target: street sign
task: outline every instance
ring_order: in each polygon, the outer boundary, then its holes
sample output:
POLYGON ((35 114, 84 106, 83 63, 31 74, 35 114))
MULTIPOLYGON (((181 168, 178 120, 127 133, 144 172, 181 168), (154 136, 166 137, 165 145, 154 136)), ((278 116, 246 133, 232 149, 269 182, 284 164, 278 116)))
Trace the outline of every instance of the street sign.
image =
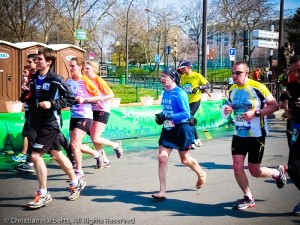
POLYGON ((273 41, 259 40, 253 40, 252 43, 253 47, 259 47, 266 48, 277 49, 278 47, 278 42, 273 41))
POLYGON ((160 56, 158 55, 159 54, 155 55, 155 59, 154 57, 155 63, 160 63, 160 56))
POLYGON ((89 54, 89 58, 90 60, 94 60, 94 55, 95 57, 94 52, 90 52, 89 54))
POLYGON ((87 31, 83 29, 78 29, 76 30, 76 34, 75 38, 78 40, 87 40, 87 31))
POLYGON ((229 51, 229 55, 230 61, 235 61, 236 49, 234 48, 230 48, 229 51))
POLYGON ((234 48, 230 48, 229 51, 229 56, 235 56, 236 54, 236 49, 234 48))
POLYGON ((259 38, 274 39, 278 39, 279 37, 279 32, 275 32, 263 30, 253 30, 252 35, 254 37, 259 38))

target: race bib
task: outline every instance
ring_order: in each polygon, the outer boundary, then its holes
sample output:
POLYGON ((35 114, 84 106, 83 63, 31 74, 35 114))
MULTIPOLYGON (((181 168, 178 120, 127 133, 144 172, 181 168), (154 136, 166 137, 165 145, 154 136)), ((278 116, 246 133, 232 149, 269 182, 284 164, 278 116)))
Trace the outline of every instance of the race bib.
POLYGON ((239 130, 249 130, 251 129, 251 125, 250 121, 245 121, 247 120, 242 119, 241 114, 237 115, 235 115, 235 119, 234 120, 236 129, 239 130))
POLYGON ((185 92, 189 94, 192 93, 192 85, 188 83, 183 85, 183 89, 185 92))
POLYGON ((168 130, 169 130, 174 127, 175 127, 175 125, 173 121, 171 120, 165 120, 163 124, 164 128, 168 130))

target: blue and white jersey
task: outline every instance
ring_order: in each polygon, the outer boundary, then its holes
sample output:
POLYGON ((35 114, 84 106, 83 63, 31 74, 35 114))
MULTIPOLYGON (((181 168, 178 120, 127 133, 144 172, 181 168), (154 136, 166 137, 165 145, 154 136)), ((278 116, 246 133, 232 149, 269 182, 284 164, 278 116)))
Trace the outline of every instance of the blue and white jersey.
POLYGON ((266 116, 262 117, 255 117, 249 121, 247 121, 241 118, 242 114, 250 110, 255 111, 253 110, 258 110, 263 109, 267 100, 272 96, 270 92, 265 85, 256 81, 249 79, 246 84, 240 87, 236 85, 231 86, 229 90, 229 94, 228 103, 232 106, 233 110, 235 126, 236 128, 234 134, 241 137, 256 137, 265 136, 268 131, 266 116))

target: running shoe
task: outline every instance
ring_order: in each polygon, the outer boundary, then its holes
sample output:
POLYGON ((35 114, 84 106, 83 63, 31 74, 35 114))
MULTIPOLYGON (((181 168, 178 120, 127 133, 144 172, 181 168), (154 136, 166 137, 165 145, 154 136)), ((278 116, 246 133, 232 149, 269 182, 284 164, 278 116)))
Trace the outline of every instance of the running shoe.
POLYGON ((85 179, 85 174, 83 173, 78 172, 80 171, 75 171, 75 174, 78 179, 85 179))
POLYGON ((200 139, 195 139, 194 142, 195 146, 199 147, 202 146, 202 143, 200 139))
POLYGON ((252 208, 256 206, 255 205, 254 197, 251 201, 248 196, 245 195, 243 199, 240 200, 232 207, 239 210, 243 210, 248 208, 252 208))
POLYGON ((121 158, 123 156, 123 152, 122 145, 121 141, 117 141, 118 145, 119 144, 117 148, 114 149, 116 153, 117 157, 117 158, 121 158))
POLYGON ((16 162, 25 163, 26 161, 26 156, 27 158, 26 154, 19 153, 18 155, 14 156, 11 157, 12 160, 16 162))
POLYGON ((69 188, 71 193, 68 197, 69 200, 73 201, 79 197, 81 190, 83 190, 84 189, 86 185, 86 181, 82 180, 84 179, 79 179, 78 181, 78 185, 76 187, 70 184, 70 187, 69 188))
POLYGON ((39 208, 43 206, 47 203, 49 203, 52 199, 52 198, 49 192, 47 192, 47 193, 43 198, 40 193, 40 192, 37 191, 35 197, 32 201, 27 204, 29 208, 35 209, 39 208))
POLYGON ((293 212, 295 215, 300 216, 300 202, 294 207, 293 212))
POLYGON ((22 172, 33 173, 35 172, 34 168, 35 167, 28 164, 30 163, 22 163, 24 164, 16 165, 15 168, 16 170, 22 172))
POLYGON ((103 164, 103 168, 107 168, 111 167, 111 163, 109 162, 104 162, 103 164))
POLYGON ((279 165, 274 169, 277 169, 280 173, 279 177, 276 180, 276 184, 279 189, 283 188, 287 182, 287 180, 285 175, 286 171, 286 167, 283 165, 279 165))

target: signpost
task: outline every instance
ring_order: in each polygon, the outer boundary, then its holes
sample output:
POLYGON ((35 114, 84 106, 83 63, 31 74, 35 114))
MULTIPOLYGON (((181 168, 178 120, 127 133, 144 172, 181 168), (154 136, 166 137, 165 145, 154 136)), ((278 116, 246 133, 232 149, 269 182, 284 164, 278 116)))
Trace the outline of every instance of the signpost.
POLYGON ((278 47, 278 42, 263 40, 254 40, 252 41, 253 47, 259 47, 266 48, 277 49, 278 47))
POLYGON ((270 31, 264 30, 253 30, 252 35, 255 38, 259 38, 252 41, 253 48, 254 47, 259 47, 266 48, 277 49, 278 47, 278 41, 274 41, 272 40, 277 40, 279 37, 279 32, 270 31), (266 39, 268 40, 265 40, 266 39))
POLYGON ((236 49, 235 48, 231 48, 230 47, 229 52, 230 61, 235 61, 236 51, 236 49))
POLYGON ((155 62, 156 63, 160 63, 160 57, 157 53, 154 58, 155 62))
POLYGON ((83 29, 77 29, 76 31, 75 38, 78 40, 87 40, 87 31, 83 29))

